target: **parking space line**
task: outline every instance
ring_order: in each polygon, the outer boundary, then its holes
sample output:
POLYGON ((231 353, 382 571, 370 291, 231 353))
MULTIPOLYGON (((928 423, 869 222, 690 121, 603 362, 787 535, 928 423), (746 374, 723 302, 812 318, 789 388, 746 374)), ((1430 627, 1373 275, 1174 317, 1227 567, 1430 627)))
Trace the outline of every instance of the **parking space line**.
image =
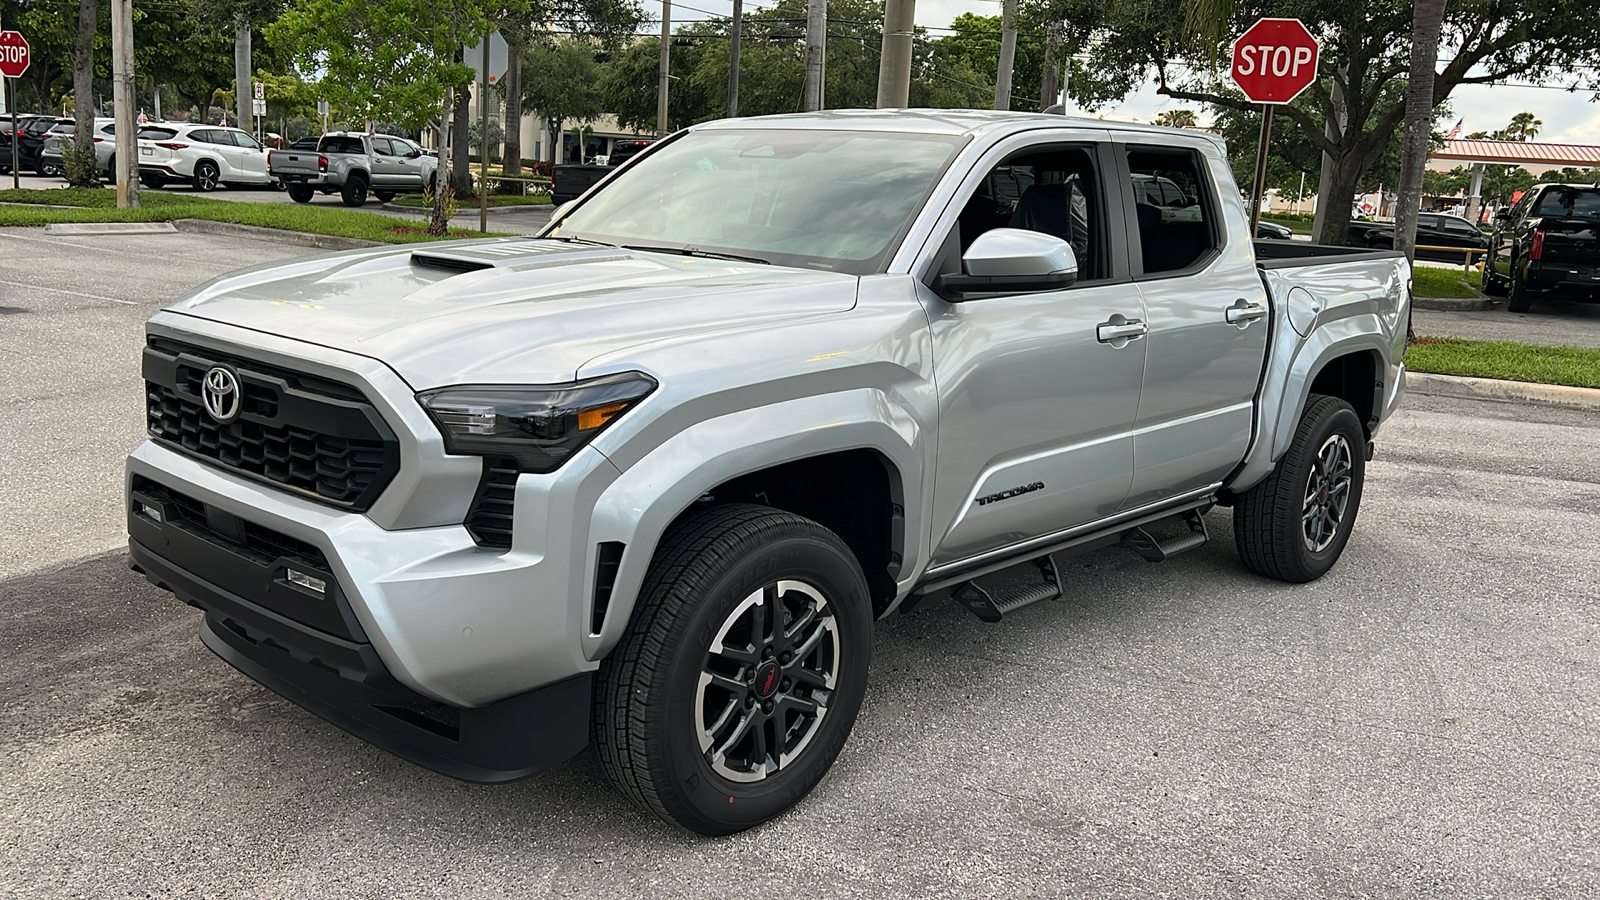
POLYGON ((0 285, 43 291, 73 296, 107 301, 127 305, 141 305, 140 301, 135 301, 78 291, 60 289, 34 284, 16 282, 0 279, 0 285))

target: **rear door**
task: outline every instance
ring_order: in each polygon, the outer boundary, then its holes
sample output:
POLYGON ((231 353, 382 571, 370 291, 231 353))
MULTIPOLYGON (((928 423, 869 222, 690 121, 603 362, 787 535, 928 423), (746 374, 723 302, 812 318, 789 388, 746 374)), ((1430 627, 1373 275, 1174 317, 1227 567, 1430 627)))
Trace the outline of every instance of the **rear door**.
POLYGON ((237 149, 234 159, 240 181, 263 184, 269 181, 267 153, 264 147, 245 131, 229 130, 237 149))
POLYGON ((1267 294, 1255 266, 1244 208, 1235 190, 1220 190, 1228 162, 1212 141, 1163 136, 1159 144, 1143 133, 1113 133, 1117 161, 1128 207, 1130 264, 1146 313, 1148 326, 1146 366, 1132 437, 1136 471, 1123 508, 1134 508, 1216 484, 1244 458, 1254 423, 1254 398, 1264 365, 1269 318, 1267 294), (1147 202, 1149 184, 1161 184, 1164 209, 1147 202))
POLYGON ((371 149, 371 180, 374 187, 391 187, 398 183, 403 174, 394 149, 389 138, 375 136, 368 139, 371 149))

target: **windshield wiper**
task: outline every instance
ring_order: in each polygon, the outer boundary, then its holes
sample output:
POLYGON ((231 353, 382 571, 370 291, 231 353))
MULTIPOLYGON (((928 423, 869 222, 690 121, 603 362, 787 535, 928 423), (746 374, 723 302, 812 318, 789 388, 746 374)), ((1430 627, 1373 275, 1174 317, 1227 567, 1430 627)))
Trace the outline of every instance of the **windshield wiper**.
POLYGON ((606 242, 572 236, 553 236, 546 239, 572 243, 576 243, 613 248, 618 248, 618 245, 606 242))
POLYGON ((679 248, 635 245, 624 245, 622 249, 650 252, 669 253, 688 257, 747 262, 765 265, 770 265, 771 261, 761 258, 708 251, 690 247, 679 248))

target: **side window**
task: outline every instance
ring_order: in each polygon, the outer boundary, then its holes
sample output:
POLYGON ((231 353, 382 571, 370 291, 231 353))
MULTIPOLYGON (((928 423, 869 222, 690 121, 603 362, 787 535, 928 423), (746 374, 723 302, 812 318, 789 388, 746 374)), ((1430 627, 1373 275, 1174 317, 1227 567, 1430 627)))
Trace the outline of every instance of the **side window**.
MULTIPOLYGON (((957 242, 946 241, 948 249, 963 251, 983 232, 1002 227, 1036 231, 1060 238, 1071 245, 1078 262, 1080 283, 1110 277, 1103 194, 1091 150, 1081 147, 1059 146, 1046 149, 1030 149, 1009 157, 986 174, 960 213, 956 229, 957 242)), ((957 261, 946 259, 945 270, 954 272, 957 261)))
POLYGON ((249 149, 259 149, 261 145, 251 136, 243 131, 238 132, 229 132, 234 141, 238 146, 249 149))
POLYGON ((372 152, 376 155, 387 156, 394 156, 395 154, 388 139, 375 137, 371 139, 372 152))
POLYGON ((1144 149, 1131 149, 1128 153, 1144 273, 1151 274, 1182 270, 1194 266, 1219 247, 1215 206, 1209 183, 1204 177, 1201 160, 1194 151, 1144 149))

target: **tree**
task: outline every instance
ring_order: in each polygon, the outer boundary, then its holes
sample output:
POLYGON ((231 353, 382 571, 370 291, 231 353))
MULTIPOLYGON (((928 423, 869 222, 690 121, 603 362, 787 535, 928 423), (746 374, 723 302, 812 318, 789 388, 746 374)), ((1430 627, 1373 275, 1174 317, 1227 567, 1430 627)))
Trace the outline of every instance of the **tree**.
POLYGON ((233 51, 234 40, 231 24, 219 25, 216 19, 193 3, 184 1, 136 8, 135 69, 168 86, 186 105, 195 107, 201 121, 212 122, 211 107, 222 93, 231 98, 234 80, 233 51), (172 52, 175 47, 182 47, 184 52, 172 52))
MULTIPOLYGON (((944 51, 948 59, 965 64, 980 83, 994 85, 997 75, 1002 26, 1002 16, 983 16, 964 12, 951 23, 952 34, 938 39, 934 45, 944 51)), ((1017 21, 1017 40, 1013 69, 1011 108, 1020 111, 1039 111, 1038 98, 1027 93, 1032 86, 1038 85, 1042 77, 1044 50, 1044 25, 1040 18, 1041 8, 1033 5, 1019 6, 1017 21)))
POLYGON ((1434 84, 1438 45, 1441 33, 1446 0, 1414 0, 1412 33, 1413 37, 1404 116, 1404 128, 1393 248, 1403 251, 1410 261, 1414 261, 1417 223, 1420 208, 1423 174, 1428 155, 1435 116, 1434 84))
POLYGON ((1162 112, 1154 119, 1154 124, 1175 128, 1197 128, 1197 118, 1194 110, 1184 109, 1176 109, 1162 112))
POLYGON ((63 167, 74 187, 93 187, 99 184, 99 174, 94 167, 95 153, 90 137, 93 133, 95 111, 92 103, 95 55, 94 50, 97 27, 97 0, 79 0, 79 18, 74 50, 73 83, 75 131, 71 148, 64 151, 76 155, 77 163, 63 167))
MULTIPOLYGON (((1063 22, 1069 51, 1086 55, 1088 64, 1074 68, 1067 89, 1077 101, 1091 107, 1123 98, 1151 76, 1167 96, 1246 112, 1252 105, 1222 89, 1222 76, 1211 66, 1225 51, 1227 38, 1265 15, 1292 15, 1304 21, 1324 46, 1319 80, 1307 91, 1308 104, 1281 107, 1279 132, 1298 131, 1328 155, 1329 183, 1318 241, 1344 243, 1350 204, 1362 174, 1381 160, 1405 115, 1404 91, 1395 91, 1409 70, 1413 23, 1412 4, 1359 4, 1336 0, 1251 0, 1239 2, 1208 39, 1198 39, 1183 25, 1194 0, 1150 0, 1141 4, 1105 3, 1101 0, 1051 0, 1051 15, 1063 22), (1336 84, 1344 102, 1335 102, 1336 84)), ((1600 30, 1593 27, 1593 7, 1583 0, 1485 0, 1446 9, 1441 39, 1455 51, 1436 74, 1432 104, 1437 108, 1461 84, 1565 78, 1571 86, 1600 87, 1600 30)))
MULTIPOLYGON (((539 0, 525 4, 502 5, 491 17, 506 40, 508 51, 508 69, 503 85, 506 129, 502 165, 507 174, 518 174, 521 163, 521 125, 525 95, 523 78, 528 49, 537 41, 552 42, 557 28, 583 35, 596 44, 602 53, 620 50, 643 18, 637 0, 539 0)), ((545 74, 534 68, 536 79, 545 74)))
MULTIPOLYGON (((601 76, 594 45, 587 39, 574 37, 563 39, 541 39, 529 47, 523 58, 524 69, 538 74, 523 85, 523 101, 550 122, 589 122, 606 111, 600 84, 601 76)), ((558 128, 551 128, 549 160, 558 160, 558 128)))
POLYGON ((1506 139, 1525 142, 1533 140, 1541 130, 1543 122, 1531 112, 1524 111, 1515 115, 1503 133, 1506 139))
MULTIPOLYGON (((326 96, 347 111, 368 120, 392 120, 412 129, 422 129, 434 121, 448 123, 457 91, 466 90, 474 71, 460 61, 463 37, 487 33, 490 15, 503 7, 488 0, 299 0, 266 30, 270 40, 299 48, 295 59, 302 71, 323 71, 320 86, 326 96)), ((441 234, 447 230, 448 139, 442 139, 430 233, 441 234)))

